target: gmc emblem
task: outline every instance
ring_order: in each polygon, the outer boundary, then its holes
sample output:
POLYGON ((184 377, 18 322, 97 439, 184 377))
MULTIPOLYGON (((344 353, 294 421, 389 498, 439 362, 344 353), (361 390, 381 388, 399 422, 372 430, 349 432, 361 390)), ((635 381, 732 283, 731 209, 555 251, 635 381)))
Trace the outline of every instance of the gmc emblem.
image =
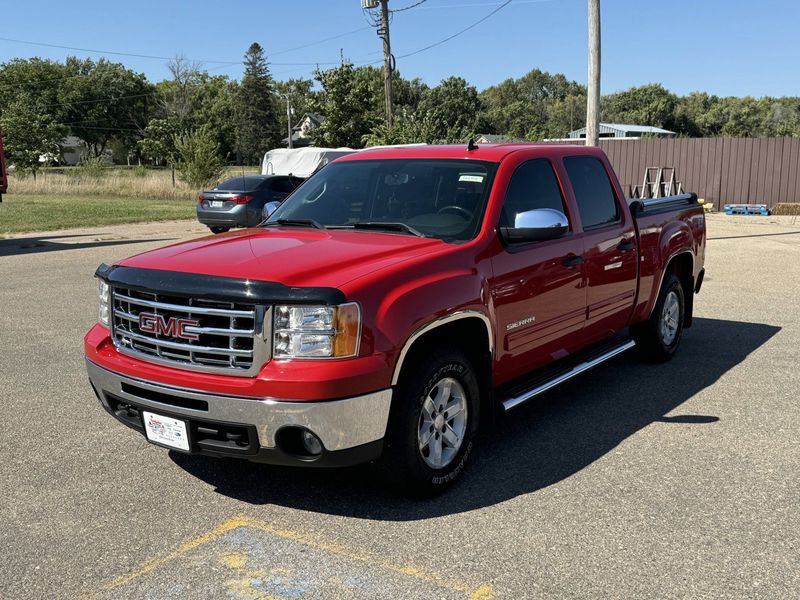
POLYGON ((166 319, 161 315, 151 313, 141 312, 138 316, 138 326, 140 331, 157 335, 163 335, 171 337, 194 341, 199 340, 199 335, 185 331, 186 327, 198 327, 200 323, 196 320, 184 318, 177 318, 173 317, 166 319))

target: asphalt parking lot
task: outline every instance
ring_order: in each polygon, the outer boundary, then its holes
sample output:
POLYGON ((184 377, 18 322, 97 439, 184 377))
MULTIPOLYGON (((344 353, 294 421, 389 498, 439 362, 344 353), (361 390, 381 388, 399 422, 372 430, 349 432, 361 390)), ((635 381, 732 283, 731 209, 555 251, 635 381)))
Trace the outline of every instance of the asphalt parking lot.
POLYGON ((140 435, 114 422, 101 408, 88 387, 82 356, 82 336, 96 318, 96 265, 205 232, 194 222, 178 222, 76 230, 0 240, 0 518, 0 598, 45 598, 797 598, 800 594, 800 224, 788 218, 713 217, 709 218, 707 277, 696 303, 696 325, 687 332, 679 355, 669 365, 645 365, 629 354, 516 411, 483 436, 464 479, 447 493, 429 501, 410 501, 379 488, 365 467, 339 471, 302 471, 180 455, 147 444, 140 435))

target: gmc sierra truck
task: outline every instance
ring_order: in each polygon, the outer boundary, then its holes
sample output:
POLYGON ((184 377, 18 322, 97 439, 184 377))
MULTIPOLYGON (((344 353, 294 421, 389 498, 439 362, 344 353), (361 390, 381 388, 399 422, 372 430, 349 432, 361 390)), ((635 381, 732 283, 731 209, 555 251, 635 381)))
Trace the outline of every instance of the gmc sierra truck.
POLYGON ((406 490, 432 492, 448 486, 464 469, 480 426, 569 379, 633 348, 657 362, 671 358, 692 321, 693 298, 702 285, 706 233, 704 212, 692 194, 649 200, 627 200, 605 155, 597 148, 530 144, 432 146, 370 150, 337 159, 310 177, 259 227, 177 244, 98 267, 100 320, 85 336, 86 363, 91 384, 103 407, 120 422, 144 434, 150 442, 178 451, 285 465, 330 467, 372 462, 383 477, 406 490))

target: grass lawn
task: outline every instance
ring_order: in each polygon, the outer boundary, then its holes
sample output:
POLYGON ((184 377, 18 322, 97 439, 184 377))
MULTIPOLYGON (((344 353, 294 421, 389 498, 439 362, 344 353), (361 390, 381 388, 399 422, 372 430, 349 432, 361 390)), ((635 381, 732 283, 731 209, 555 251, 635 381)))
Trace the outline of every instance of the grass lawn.
POLYGON ((151 221, 158 221, 195 218, 195 200, 172 199, 162 200, 139 198, 63 195, 8 194, 3 196, 3 200, 0 206, 0 235, 4 234, 63 229, 151 221))

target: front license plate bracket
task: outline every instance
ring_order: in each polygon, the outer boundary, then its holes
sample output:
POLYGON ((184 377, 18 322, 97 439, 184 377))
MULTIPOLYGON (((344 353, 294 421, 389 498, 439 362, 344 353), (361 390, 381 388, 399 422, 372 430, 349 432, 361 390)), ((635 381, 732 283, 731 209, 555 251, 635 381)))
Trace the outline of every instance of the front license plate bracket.
POLYGON ((151 442, 172 449, 181 450, 185 452, 190 452, 188 423, 184 420, 146 411, 142 411, 142 416, 146 438, 151 442))

